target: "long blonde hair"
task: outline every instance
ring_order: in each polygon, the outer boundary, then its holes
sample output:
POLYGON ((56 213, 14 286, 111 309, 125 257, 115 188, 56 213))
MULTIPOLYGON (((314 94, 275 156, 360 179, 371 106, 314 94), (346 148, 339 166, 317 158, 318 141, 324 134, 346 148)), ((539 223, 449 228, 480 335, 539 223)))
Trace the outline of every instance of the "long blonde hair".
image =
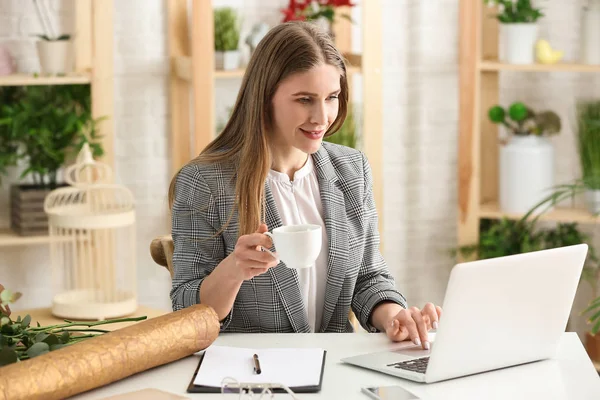
MULTIPOLYGON (((236 184, 236 207, 238 211, 239 223, 238 235, 248 234, 256 231, 264 216, 265 205, 264 186, 271 164, 267 133, 272 123, 272 99, 280 82, 295 73, 307 71, 320 64, 327 64, 337 67, 340 71, 340 81, 339 108, 337 117, 324 136, 330 136, 340 128, 346 118, 348 102, 348 87, 344 60, 329 36, 311 23, 294 21, 280 24, 271 29, 257 46, 248 64, 230 119, 221 133, 194 159, 189 163, 194 164, 207 164, 231 161, 235 162, 237 167, 236 184)), ((169 190, 169 202, 172 207, 174 198, 176 175, 171 182, 169 190)))

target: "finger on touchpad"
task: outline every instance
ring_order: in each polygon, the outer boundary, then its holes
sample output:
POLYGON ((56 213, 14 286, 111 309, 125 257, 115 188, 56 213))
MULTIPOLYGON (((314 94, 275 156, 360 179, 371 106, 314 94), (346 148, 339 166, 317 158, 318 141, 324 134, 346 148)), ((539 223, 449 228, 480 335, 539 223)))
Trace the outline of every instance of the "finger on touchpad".
POLYGON ((431 349, 434 345, 433 341, 430 344, 430 350, 424 350, 421 345, 416 345, 406 348, 399 349, 394 351, 396 353, 405 355, 413 357, 425 357, 430 355, 431 349))

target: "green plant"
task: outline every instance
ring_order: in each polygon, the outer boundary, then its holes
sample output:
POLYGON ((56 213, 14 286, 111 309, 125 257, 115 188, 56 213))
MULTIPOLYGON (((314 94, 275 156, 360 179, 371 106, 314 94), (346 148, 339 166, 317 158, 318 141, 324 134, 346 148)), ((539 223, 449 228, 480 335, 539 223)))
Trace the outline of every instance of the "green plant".
POLYGON ((79 342, 108 332, 109 331, 96 328, 97 326, 121 322, 138 321, 146 319, 146 316, 130 318, 113 319, 94 322, 82 322, 66 320, 64 324, 59 324, 47 326, 42 326, 38 323, 33 327, 30 315, 24 317, 18 316, 16 320, 12 319, 9 303, 13 303, 21 297, 21 293, 14 293, 6 289, 0 283, 0 367, 6 365, 26 360, 79 342))
POLYGON ((10 104, 16 102, 18 98, 18 87, 9 87, 11 86, 0 89, 0 184, 2 181, 2 176, 8 173, 7 167, 17 166, 18 156, 17 157, 18 150, 18 146, 15 141, 15 133, 9 124, 2 124, 1 108, 3 104, 10 104))
MULTIPOLYGON (((486 259, 524 253, 590 242, 589 236, 579 230, 576 223, 559 223, 555 228, 542 229, 538 228, 535 219, 529 219, 511 220, 504 218, 499 220, 482 219, 480 223, 480 235, 478 244, 463 246, 459 247, 457 253, 466 258, 471 258, 476 254, 478 259, 486 259)), ((594 249, 590 246, 588 260, 592 265, 598 261, 594 249)))
POLYGON ((600 332, 600 297, 596 297, 590 302, 588 306, 581 314, 594 313, 588 318, 587 322, 592 325, 590 332, 593 336, 600 332))
POLYGON ((31 86, 19 88, 18 92, 13 95, 12 101, 0 105, 0 150, 9 149, 17 149, 16 153, 2 153, 0 164, 10 164, 17 159, 23 159, 27 166, 20 178, 31 175, 36 186, 55 188, 57 184, 57 172, 69 157, 76 154, 87 141, 95 157, 102 156, 103 150, 97 132, 97 125, 103 118, 96 119, 92 117, 90 93, 90 85, 57 85, 55 86, 31 86))
POLYGON ((551 111, 535 112, 530 108, 521 102, 516 102, 510 105, 508 111, 499 105, 492 106, 488 112, 488 116, 491 122, 504 125, 514 134, 519 136, 534 135, 540 136, 556 134, 561 130, 561 119, 556 113, 551 111))
POLYGON ((66 41, 70 40, 71 36, 72 35, 67 34, 64 34, 57 37, 49 37, 48 35, 44 34, 35 35, 35 36, 45 41, 66 41))
POLYGON ((586 187, 595 190, 600 190, 600 100, 578 102, 576 107, 577 115, 577 144, 582 174, 582 180, 586 187))
POLYGON ((354 113, 353 108, 349 103, 348 108, 347 116, 343 124, 337 132, 332 135, 325 138, 324 140, 328 142, 342 145, 353 148, 356 148, 357 144, 357 137, 356 133, 357 123, 354 113))
POLYGON ((223 7, 214 9, 214 37, 215 51, 237 51, 240 38, 240 28, 237 13, 232 7, 223 7))
POLYGON ((483 0, 486 5, 491 6, 499 6, 499 12, 496 17, 501 23, 531 23, 535 22, 544 15, 539 8, 534 7, 531 0, 483 0))

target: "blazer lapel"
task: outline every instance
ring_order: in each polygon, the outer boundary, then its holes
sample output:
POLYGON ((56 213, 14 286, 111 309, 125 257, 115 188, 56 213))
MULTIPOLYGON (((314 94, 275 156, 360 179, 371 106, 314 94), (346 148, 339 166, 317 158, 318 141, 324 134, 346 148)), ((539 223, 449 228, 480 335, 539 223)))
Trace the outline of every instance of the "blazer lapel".
POLYGON ((348 256, 348 244, 347 219, 344 195, 340 187, 340 182, 326 150, 321 146, 318 152, 314 153, 313 158, 315 163, 323 208, 324 218, 328 239, 327 275, 324 306, 322 315, 322 319, 319 331, 324 332, 327 328, 336 306, 346 274, 346 263, 348 256))
MULTIPOLYGON (((296 269, 287 268, 282 261, 278 266, 268 269, 281 302, 295 332, 310 332, 308 321, 299 287, 299 281, 296 269)), ((278 212, 277 207, 268 184, 265 184, 265 192, 266 208, 265 213, 266 223, 270 231, 283 225, 278 212)))

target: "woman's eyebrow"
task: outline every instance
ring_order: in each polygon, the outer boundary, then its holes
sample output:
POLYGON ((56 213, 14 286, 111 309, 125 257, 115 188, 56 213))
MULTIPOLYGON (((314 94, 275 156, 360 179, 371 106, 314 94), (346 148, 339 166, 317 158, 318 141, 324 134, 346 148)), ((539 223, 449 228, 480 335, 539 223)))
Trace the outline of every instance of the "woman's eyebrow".
MULTIPOLYGON (((318 94, 309 92, 301 91, 302 92, 298 92, 291 95, 294 96, 300 96, 300 95, 316 97, 318 96, 318 94)), ((330 93, 330 95, 333 94, 335 94, 341 91, 341 88, 330 93)))

